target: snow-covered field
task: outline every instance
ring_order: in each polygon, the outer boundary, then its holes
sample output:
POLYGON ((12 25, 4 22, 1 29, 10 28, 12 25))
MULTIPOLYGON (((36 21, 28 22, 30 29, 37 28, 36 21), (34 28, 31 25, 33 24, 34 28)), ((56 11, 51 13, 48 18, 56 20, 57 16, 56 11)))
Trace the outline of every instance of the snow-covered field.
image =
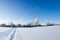
POLYGON ((12 28, 0 27, 0 40, 60 40, 60 27, 41 27, 29 28, 12 28))

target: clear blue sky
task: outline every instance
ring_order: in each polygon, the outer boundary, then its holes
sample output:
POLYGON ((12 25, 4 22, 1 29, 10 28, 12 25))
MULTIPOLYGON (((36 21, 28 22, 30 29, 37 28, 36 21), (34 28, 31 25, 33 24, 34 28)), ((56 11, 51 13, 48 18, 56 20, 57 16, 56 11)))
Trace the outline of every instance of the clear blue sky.
POLYGON ((48 22, 47 21, 55 23, 60 23, 60 17, 59 19, 60 15, 60 0, 0 0, 0 23, 7 23, 13 21, 15 23, 22 23, 22 24, 30 22, 32 20, 36 17, 39 19, 41 24, 48 22))

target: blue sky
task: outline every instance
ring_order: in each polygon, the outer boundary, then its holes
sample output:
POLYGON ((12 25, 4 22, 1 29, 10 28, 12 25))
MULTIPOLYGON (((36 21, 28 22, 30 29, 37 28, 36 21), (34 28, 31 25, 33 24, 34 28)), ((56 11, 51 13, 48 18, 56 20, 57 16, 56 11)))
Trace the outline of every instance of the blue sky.
POLYGON ((43 24, 47 22, 48 21, 54 23, 60 23, 60 17, 59 19, 60 15, 60 1, 58 0, 0 0, 0 23, 7 23, 13 21, 11 22, 18 23, 22 23, 23 24, 27 23, 31 21, 36 17, 39 19, 41 24, 43 24))

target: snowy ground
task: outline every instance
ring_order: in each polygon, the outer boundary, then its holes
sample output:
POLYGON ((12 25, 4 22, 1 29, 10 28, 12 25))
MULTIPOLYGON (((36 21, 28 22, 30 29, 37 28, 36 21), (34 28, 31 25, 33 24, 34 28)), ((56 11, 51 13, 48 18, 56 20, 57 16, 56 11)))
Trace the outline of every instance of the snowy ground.
POLYGON ((0 40, 60 40, 60 27, 41 27, 29 28, 12 28, 0 27, 0 40))

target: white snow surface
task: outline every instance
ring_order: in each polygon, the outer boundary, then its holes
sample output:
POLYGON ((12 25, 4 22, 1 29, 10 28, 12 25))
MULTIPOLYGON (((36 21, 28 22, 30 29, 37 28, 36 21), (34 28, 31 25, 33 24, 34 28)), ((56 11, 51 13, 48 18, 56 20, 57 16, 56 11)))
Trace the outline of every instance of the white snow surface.
POLYGON ((53 27, 39 27, 27 28, 12 28, 4 27, 0 27, 0 40, 60 40, 60 27, 54 26, 56 27, 51 26, 53 27))

